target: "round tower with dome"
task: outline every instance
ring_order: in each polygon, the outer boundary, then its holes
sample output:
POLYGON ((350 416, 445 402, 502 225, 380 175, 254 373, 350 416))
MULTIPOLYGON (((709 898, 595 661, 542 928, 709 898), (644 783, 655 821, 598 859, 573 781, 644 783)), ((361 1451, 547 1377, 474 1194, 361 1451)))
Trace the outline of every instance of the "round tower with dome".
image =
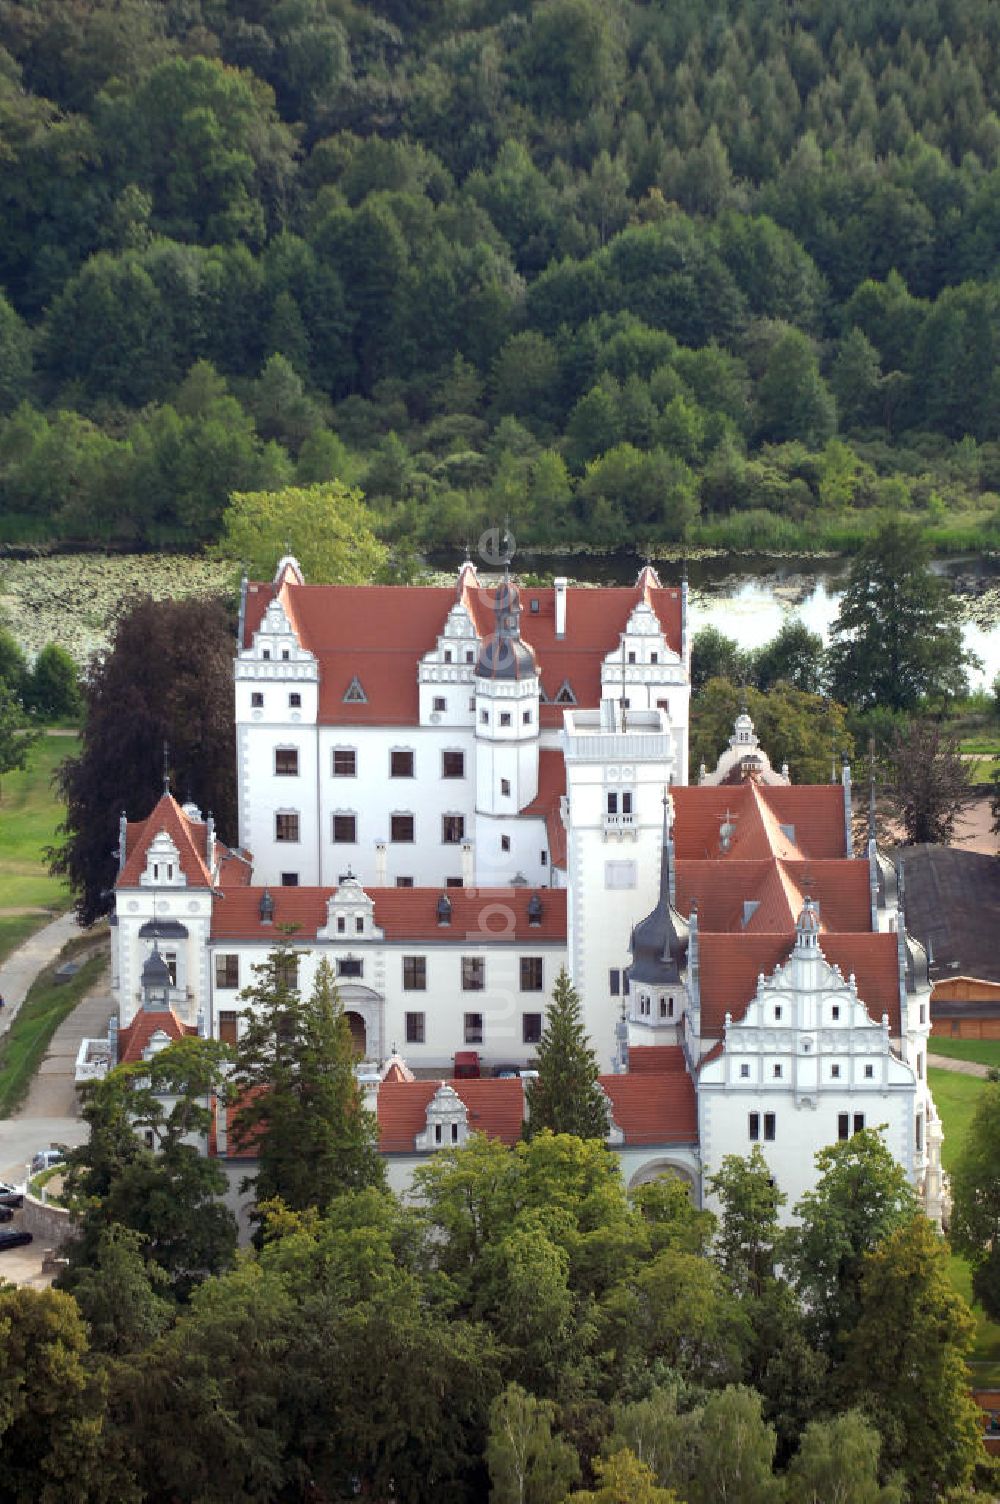
POLYGON ((475 692, 477 855, 480 862, 509 870, 517 838, 516 817, 538 794, 539 672, 533 648, 522 639, 520 631, 521 604, 518 586, 506 574, 493 594, 494 629, 481 643, 475 669, 475 692))

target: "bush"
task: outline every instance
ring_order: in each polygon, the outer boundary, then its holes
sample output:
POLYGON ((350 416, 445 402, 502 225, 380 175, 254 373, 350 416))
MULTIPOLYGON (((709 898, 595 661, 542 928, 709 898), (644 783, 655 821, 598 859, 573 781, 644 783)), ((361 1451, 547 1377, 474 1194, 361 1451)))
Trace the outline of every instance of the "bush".
POLYGON ((78 674, 75 662, 66 650, 51 642, 40 652, 35 664, 25 683, 24 698, 26 707, 45 719, 77 719, 82 712, 82 699, 78 674))

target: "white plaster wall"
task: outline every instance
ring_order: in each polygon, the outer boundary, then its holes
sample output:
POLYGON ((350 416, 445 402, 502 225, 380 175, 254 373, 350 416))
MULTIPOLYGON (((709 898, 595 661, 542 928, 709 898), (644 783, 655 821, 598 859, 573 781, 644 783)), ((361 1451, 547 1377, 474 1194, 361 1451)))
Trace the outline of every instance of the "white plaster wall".
POLYGON ((479 886, 505 886, 514 874, 520 872, 532 887, 547 887, 550 883, 548 839, 545 822, 539 818, 509 817, 496 818, 477 812, 474 826, 476 881, 479 886), (504 852, 501 848, 501 836, 508 836, 511 850, 504 852), (546 852, 546 864, 541 861, 542 852, 546 852))
MULTIPOLYGON (((440 1068, 450 1073, 456 1049, 476 1048, 485 1064, 526 1065, 534 1056, 536 1046, 523 1043, 522 1014, 543 1013, 560 967, 566 963, 566 948, 550 941, 525 939, 516 945, 485 943, 480 933, 453 937, 446 943, 365 941, 305 942, 300 946, 299 986, 306 993, 312 988, 319 959, 326 957, 335 968, 338 957, 360 957, 364 964, 363 977, 341 980, 345 1008, 351 1009, 351 988, 372 989, 381 999, 381 1038, 369 1041, 369 1054, 386 1057, 394 1044, 413 1068, 440 1068), (485 990, 465 991, 462 987, 462 960, 466 955, 486 958, 485 990), (403 988, 403 956, 423 956, 426 961, 426 989, 409 991, 403 988), (543 991, 520 991, 520 957, 543 958, 543 991), (483 1044, 465 1044, 463 1019, 466 1012, 483 1014, 483 1044), (406 1043, 406 1012, 422 1012, 425 1016, 425 1043, 406 1043)), ((268 944, 213 941, 210 952, 238 954, 240 989, 214 987, 214 958, 211 963, 212 991, 211 1029, 217 1037, 220 1010, 243 1011, 246 1005, 239 992, 255 982, 253 967, 266 961, 268 944)), ((497 934, 504 921, 501 905, 484 916, 488 929, 497 934)))
POLYGON ((153 918, 178 920, 188 929, 188 939, 160 942, 160 952, 175 952, 177 957, 177 985, 170 998, 178 1016, 186 1023, 195 1024, 200 1007, 208 1014, 210 1003, 208 980, 208 946, 211 918, 211 897, 207 890, 175 886, 169 889, 138 888, 120 890, 116 899, 117 924, 114 929, 114 944, 117 950, 118 1000, 120 1024, 127 1027, 141 1007, 141 970, 152 950, 153 940, 138 936, 141 926, 153 918))

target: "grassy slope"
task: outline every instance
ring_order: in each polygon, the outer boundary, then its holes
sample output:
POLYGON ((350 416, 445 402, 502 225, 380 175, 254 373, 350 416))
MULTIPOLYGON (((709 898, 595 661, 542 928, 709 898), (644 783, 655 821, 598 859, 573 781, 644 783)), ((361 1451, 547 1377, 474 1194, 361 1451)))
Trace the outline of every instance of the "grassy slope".
POLYGON ((108 963, 106 944, 100 943, 95 947, 94 936, 81 936, 68 944, 52 964, 39 973, 9 1030, 0 1043, 0 1119, 10 1116, 24 1100, 33 1077, 45 1056, 55 1030, 76 1006, 101 975, 108 963), (79 971, 69 982, 57 985, 53 979, 55 971, 66 959, 75 955, 87 955, 79 971))
MULTIPOLYGON (((954 1165, 967 1136, 978 1098, 985 1084, 981 1079, 933 1068, 928 1071, 928 1081, 943 1123, 945 1135, 942 1156, 944 1167, 947 1171, 954 1165)), ((1000 1382, 1000 1324, 990 1321, 979 1306, 971 1300, 971 1272, 965 1260, 956 1255, 951 1258, 952 1278, 956 1288, 971 1305, 977 1324, 977 1338, 970 1359, 976 1379, 986 1382, 1000 1382)))
POLYGON ((988 1066, 1000 1066, 1000 1040, 984 1040, 962 1039, 932 1035, 928 1043, 928 1053, 954 1059, 974 1062, 988 1066))
POLYGON ((53 792, 51 781, 54 770, 68 756, 76 752, 80 741, 74 736, 44 736, 33 746, 26 770, 6 774, 0 783, 0 919, 4 909, 34 907, 65 909, 69 902, 66 884, 49 876, 42 855, 44 848, 54 840, 57 826, 62 817, 62 805, 53 792))

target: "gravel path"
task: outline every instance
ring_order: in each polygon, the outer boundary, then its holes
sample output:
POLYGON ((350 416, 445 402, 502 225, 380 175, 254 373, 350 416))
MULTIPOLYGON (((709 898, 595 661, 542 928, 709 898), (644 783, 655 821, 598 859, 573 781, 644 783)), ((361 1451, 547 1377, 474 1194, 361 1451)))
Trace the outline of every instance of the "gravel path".
POLYGON ((81 933, 74 914, 70 911, 39 930, 12 953, 0 967, 0 994, 6 1003, 0 1015, 0 1034, 6 1031, 40 970, 54 960, 64 945, 72 938, 81 933))
POLYGON ((987 1080, 989 1068, 981 1063, 937 1055, 929 1052, 927 1056, 927 1068, 934 1068, 950 1071, 987 1080))

